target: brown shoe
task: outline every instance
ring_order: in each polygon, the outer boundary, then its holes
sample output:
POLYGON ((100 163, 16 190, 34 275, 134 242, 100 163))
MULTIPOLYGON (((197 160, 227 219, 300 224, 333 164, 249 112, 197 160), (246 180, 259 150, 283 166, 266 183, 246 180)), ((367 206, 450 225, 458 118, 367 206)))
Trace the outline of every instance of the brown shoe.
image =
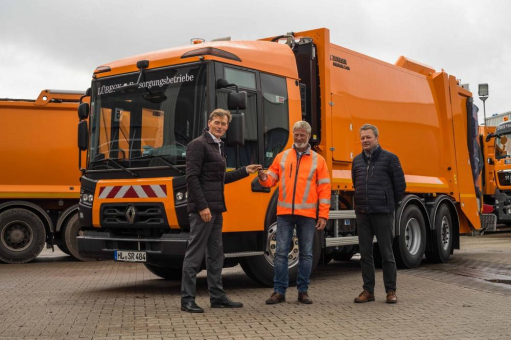
POLYGON ((270 297, 270 298, 266 300, 266 304, 277 304, 283 302, 285 302, 285 295, 275 292, 273 292, 270 297))
POLYGON ((366 290, 364 290, 358 297, 354 299, 354 302, 357 303, 363 303, 368 302, 375 301, 375 299, 374 294, 369 292, 366 290))
POLYGON ((298 301, 304 304, 311 304, 313 303, 309 296, 308 297, 308 292, 299 292, 298 295, 298 301))
POLYGON ((386 303, 389 303, 394 304, 398 302, 397 297, 395 291, 391 291, 393 290, 387 292, 386 303))

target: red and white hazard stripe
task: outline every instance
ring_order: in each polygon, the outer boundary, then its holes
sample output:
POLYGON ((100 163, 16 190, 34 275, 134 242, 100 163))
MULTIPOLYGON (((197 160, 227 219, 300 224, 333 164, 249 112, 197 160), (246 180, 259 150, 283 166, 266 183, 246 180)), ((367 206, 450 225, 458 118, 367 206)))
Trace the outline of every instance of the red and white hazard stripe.
POLYGON ((101 187, 99 194, 99 199, 124 198, 153 198, 151 197, 163 198, 167 197, 167 192, 166 185, 130 185, 126 186, 111 186, 101 187))

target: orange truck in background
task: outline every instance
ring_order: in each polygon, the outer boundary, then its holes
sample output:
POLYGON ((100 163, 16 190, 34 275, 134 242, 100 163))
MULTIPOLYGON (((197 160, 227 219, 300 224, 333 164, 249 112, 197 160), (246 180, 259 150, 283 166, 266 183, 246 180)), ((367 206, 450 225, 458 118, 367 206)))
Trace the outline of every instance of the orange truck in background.
MULTIPOLYGON (((359 128, 367 122, 379 126, 381 146, 399 156, 407 182, 407 194, 395 213, 395 255, 401 266, 411 268, 418 266, 425 256, 434 262, 447 262, 454 248, 459 248, 459 235, 495 226, 495 215, 482 216, 481 170, 477 158, 480 148, 477 126, 477 112, 473 105, 472 93, 459 86, 455 77, 403 57, 393 65, 331 43, 329 30, 323 28, 267 38, 257 41, 221 41, 174 48, 124 59, 99 66, 93 74, 91 103, 79 106, 79 138, 82 151, 87 151, 87 163, 81 181, 84 199, 80 201, 78 248, 80 256, 141 262, 155 274, 168 279, 180 278, 183 258, 189 236, 189 224, 186 206, 186 145, 204 131, 209 112, 218 107, 233 110, 233 120, 226 135, 228 169, 259 162, 267 169, 278 153, 292 146, 292 125, 299 120, 307 120, 312 126, 311 145, 327 160, 332 187, 330 220, 324 232, 317 232, 314 243, 314 266, 323 261, 350 259, 359 248, 353 201, 354 190, 351 179, 352 160, 361 151, 359 128)), ((228 211, 224 216, 223 239, 226 266, 240 264, 248 276, 267 285, 273 285, 273 263, 276 246, 276 209, 278 188, 269 189, 259 186, 257 176, 253 175, 224 187, 228 211)), ((299 249, 295 241, 289 255, 290 278, 296 278, 299 249)))
POLYGON ((72 231, 70 225, 77 220, 77 206, 80 194, 80 172, 77 167, 79 154, 76 149, 77 136, 75 128, 78 120, 76 113, 80 99, 86 92, 43 90, 36 100, 0 99, 0 261, 8 263, 22 263, 30 261, 37 257, 45 245, 49 247, 57 246, 66 253, 79 257, 76 248, 76 240, 77 230, 72 231))
POLYGON ((503 122, 496 126, 480 126, 479 129, 483 153, 481 158, 484 165, 483 185, 484 191, 484 203, 490 207, 489 211, 496 215, 498 223, 507 224, 511 224, 511 122, 505 117, 503 122))

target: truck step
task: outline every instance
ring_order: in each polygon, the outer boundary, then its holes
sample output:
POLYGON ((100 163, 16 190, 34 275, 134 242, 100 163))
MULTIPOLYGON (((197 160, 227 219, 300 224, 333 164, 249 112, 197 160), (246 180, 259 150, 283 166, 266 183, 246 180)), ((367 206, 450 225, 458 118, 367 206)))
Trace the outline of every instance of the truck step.
MULTIPOLYGON (((359 244, 359 241, 358 236, 346 236, 348 237, 327 238, 325 240, 325 246, 328 247, 332 247, 350 245, 355 245, 359 244)), ((373 243, 377 243, 376 237, 373 238, 373 243)))
POLYGON ((481 232, 489 232, 496 231, 497 217, 495 214, 482 214, 481 217, 481 232))
POLYGON ((329 213, 329 219, 355 219, 356 217, 355 210, 331 210, 329 213))

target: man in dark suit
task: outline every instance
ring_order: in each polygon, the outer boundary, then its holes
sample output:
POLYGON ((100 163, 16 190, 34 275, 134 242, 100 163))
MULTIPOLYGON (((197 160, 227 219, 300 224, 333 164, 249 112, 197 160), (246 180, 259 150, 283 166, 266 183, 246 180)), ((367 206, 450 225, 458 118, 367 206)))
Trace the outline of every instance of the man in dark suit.
POLYGON ((223 220, 222 213, 226 211, 226 206, 224 196, 224 185, 246 177, 262 168, 261 165, 249 165, 234 171, 226 172, 224 145, 220 138, 224 135, 232 118, 230 112, 222 109, 216 109, 210 115, 208 122, 208 129, 204 131, 203 135, 190 142, 187 147, 186 159, 186 178, 188 197, 188 211, 190 215, 190 237, 183 264, 181 310, 193 313, 201 313, 205 311, 195 303, 196 285, 196 276, 199 271, 205 254, 207 255, 207 279, 210 298, 212 308, 239 308, 244 305, 239 302, 233 302, 227 297, 223 289, 221 274, 223 266, 222 224, 223 220))

